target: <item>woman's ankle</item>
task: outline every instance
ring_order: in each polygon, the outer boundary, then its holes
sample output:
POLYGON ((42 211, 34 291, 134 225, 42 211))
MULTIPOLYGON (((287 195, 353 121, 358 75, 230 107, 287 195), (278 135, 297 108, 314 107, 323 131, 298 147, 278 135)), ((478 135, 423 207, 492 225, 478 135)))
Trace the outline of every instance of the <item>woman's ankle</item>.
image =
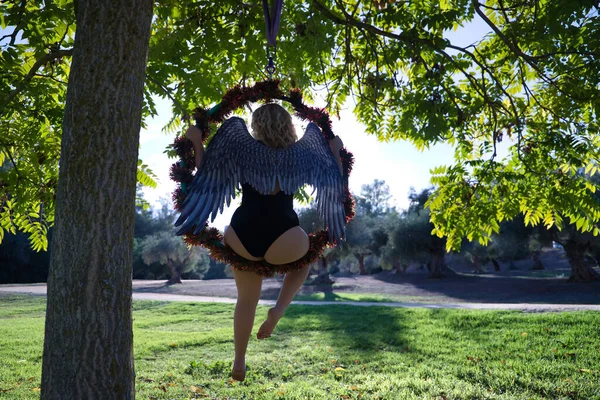
POLYGON ((283 315, 285 311, 285 307, 284 309, 282 309, 276 305, 275 306, 271 308, 268 310, 268 314, 271 318, 275 318, 278 321, 283 315))
POLYGON ((233 369, 236 370, 245 370, 245 359, 239 360, 235 359, 233 363, 233 369))

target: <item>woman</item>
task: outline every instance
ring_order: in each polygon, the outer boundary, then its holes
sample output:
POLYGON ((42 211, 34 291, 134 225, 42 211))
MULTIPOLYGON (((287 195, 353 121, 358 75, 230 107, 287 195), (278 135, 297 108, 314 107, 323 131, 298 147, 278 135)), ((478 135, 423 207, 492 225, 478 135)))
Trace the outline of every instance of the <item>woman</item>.
MULTIPOLYGON (((303 257, 308 252, 309 242, 307 234, 300 228, 298 218, 293 209, 293 194, 287 194, 280 190, 277 180, 274 189, 271 194, 261 194, 248 183, 242 185, 242 204, 234 213, 230 225, 225 229, 224 241, 237 255, 252 261, 264 260, 270 264, 279 265, 293 262, 303 257)), ((254 272, 233 269, 238 295, 234 316, 234 333, 235 355, 232 373, 232 379, 243 381, 245 377, 245 355, 255 316, 256 308, 260 296, 263 277, 254 272)), ((297 139, 291 116, 284 108, 276 104, 267 104, 254 111, 252 118, 253 137, 268 148, 284 149, 295 143, 297 139)), ((280 293, 275 306, 268 310, 268 315, 257 333, 258 340, 268 338, 308 275, 309 265, 299 270, 286 273, 280 293)), ((204 153, 202 141, 202 132, 192 125, 185 134, 194 143, 196 167, 200 168, 204 153)), ((338 136, 329 142, 341 175, 343 167, 338 152, 344 146, 338 136)))

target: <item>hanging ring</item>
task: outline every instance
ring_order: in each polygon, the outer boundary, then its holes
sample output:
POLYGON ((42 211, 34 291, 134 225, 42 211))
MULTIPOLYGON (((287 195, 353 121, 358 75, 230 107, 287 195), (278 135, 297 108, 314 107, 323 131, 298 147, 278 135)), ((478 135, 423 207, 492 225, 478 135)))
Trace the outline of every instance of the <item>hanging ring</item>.
POLYGON ((267 46, 266 51, 267 55, 268 63, 265 69, 267 70, 269 80, 272 80, 272 77, 274 73, 275 73, 277 69, 274 62, 274 57, 276 54, 276 47, 274 47, 274 51, 272 55, 269 48, 269 46, 267 46))

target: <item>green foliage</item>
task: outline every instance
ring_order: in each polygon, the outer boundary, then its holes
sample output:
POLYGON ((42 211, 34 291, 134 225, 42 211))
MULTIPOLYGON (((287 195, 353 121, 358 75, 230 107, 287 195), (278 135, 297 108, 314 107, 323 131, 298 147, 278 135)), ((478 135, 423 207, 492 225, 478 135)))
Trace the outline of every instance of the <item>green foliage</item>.
MULTIPOLYGON (((212 276, 224 276, 224 265, 212 263, 205 250, 196 246, 188 248, 180 237, 175 236, 173 232, 173 224, 175 213, 166 200, 162 200, 162 207, 157 210, 150 207, 144 208, 143 204, 136 208, 134 236, 133 259, 133 279, 164 279, 178 277, 185 273, 185 279, 202 279, 212 265, 212 276)), ((137 197, 143 202, 145 201, 138 187, 137 197)))
MULTIPOLYGON (((248 372, 244 383, 230 383, 229 378, 233 356, 233 304, 195 304, 134 301, 133 305, 134 327, 134 351, 136 367, 136 394, 138 398, 175 399, 198 398, 277 399, 381 398, 386 399, 490 399, 506 400, 543 399, 594 399, 598 397, 598 379, 600 371, 599 333, 600 315, 596 312, 554 313, 413 309, 377 307, 327 306, 291 306, 277 326, 274 339, 261 341, 250 338, 247 360, 248 372)), ((44 298, 2 297, 0 301, 0 388, 3 400, 39 397, 43 328, 45 304, 44 298)), ((257 309, 256 330, 266 316, 267 306, 257 309)))
POLYGON ((74 15, 68 2, 55 2, 44 5, 41 1, 15 2, 3 2, 0 8, 4 36, 0 42, 0 119, 0 163, 3 167, 0 171, 0 242, 4 233, 20 231, 28 234, 34 250, 47 250, 47 230, 53 223, 55 194, 58 178, 58 163, 60 152, 61 127, 69 68, 69 61, 74 37, 74 15))
POLYGON ((311 203, 309 207, 303 208, 298 211, 298 215, 299 219, 300 227, 307 233, 315 232, 319 230, 323 229, 323 223, 321 220, 315 203, 311 203))
MULTIPOLYGON (((283 86, 300 87, 309 98, 315 89, 324 91, 328 107, 334 114, 351 98, 357 103, 354 112, 370 133, 384 141, 406 139, 422 150, 439 141, 454 145, 456 164, 434 169, 432 182, 436 189, 428 203, 436 235, 447 237, 447 249, 458 249, 464 238, 486 244, 502 223, 522 214, 527 225, 562 226, 563 220, 580 230, 598 234, 600 204, 592 197, 597 186, 576 173, 582 169, 593 175, 597 169, 600 145, 598 116, 600 93, 600 49, 598 5, 593 1, 550 0, 546 1, 494 0, 480 2, 467 0, 380 2, 318 0, 285 3, 278 40, 276 63, 283 86), (466 47, 454 43, 445 36, 476 18, 483 21, 492 32, 466 47), (509 155, 499 160, 495 148, 503 140, 510 143, 509 155)), ((17 199, 10 211, 5 206, 0 221, 21 217, 21 225, 10 229, 30 229, 37 247, 43 247, 44 226, 51 224, 62 111, 75 26, 72 2, 21 1, 1 4, 2 26, 23 34, 22 42, 9 35, 2 38, 0 89, 0 115, 9 135, 2 138, 3 159, 11 155, 17 168, 2 175, 0 197, 17 199), (17 148, 19 134, 27 136, 47 157, 43 168, 38 168, 32 145, 17 148), (42 203, 45 209, 39 226, 27 221, 42 203), (41 140, 43 131, 51 138, 41 140)), ((156 3, 148 60, 143 117, 156 115, 153 94, 172 99, 174 115, 165 132, 176 132, 196 105, 207 106, 219 101, 228 87, 265 79, 264 21, 260 4, 228 0, 216 2, 167 0, 156 3)))
POLYGON ((194 272, 197 278, 201 278, 204 272, 208 271, 209 263, 208 256, 204 250, 196 246, 188 248, 181 238, 176 236, 170 231, 164 231, 145 237, 139 244, 143 260, 146 265, 158 264, 171 270, 171 279, 180 278, 182 273, 189 272, 194 272))
MULTIPOLYGON (((0 244, 0 284, 5 283, 35 283, 46 282, 48 276, 50 252, 38 252, 33 250, 30 245, 30 241, 25 233, 18 232, 15 234, 8 233, 0 244)), ((51 227, 48 233, 49 240, 52 236, 52 228, 51 227)))
MULTIPOLYGON (((63 116, 75 31, 75 18, 72 1, 66 0, 47 2, 39 0, 3 2, 0 6, 1 25, 0 54, 0 133, 0 243, 6 232, 15 233, 19 231, 28 234, 32 247, 35 251, 48 250, 47 232, 54 222, 55 195, 57 187, 63 116)), ((138 181, 145 185, 156 187, 155 176, 149 168, 140 162, 138 170, 138 181)))
POLYGON ((430 212, 424 207, 433 189, 425 189, 417 193, 412 187, 409 196, 410 203, 407 210, 400 214, 390 215, 390 221, 387 226, 389 241, 382 250, 385 264, 395 266, 413 264, 423 264, 431 262, 434 257, 444 259, 445 240, 431 234, 434 227, 430 220, 430 212))
POLYGON ((360 197, 356 195, 357 209, 360 213, 364 213, 370 216, 381 216, 391 210, 389 203, 392 196, 388 185, 382 180, 375 179, 371 184, 362 185, 360 197))

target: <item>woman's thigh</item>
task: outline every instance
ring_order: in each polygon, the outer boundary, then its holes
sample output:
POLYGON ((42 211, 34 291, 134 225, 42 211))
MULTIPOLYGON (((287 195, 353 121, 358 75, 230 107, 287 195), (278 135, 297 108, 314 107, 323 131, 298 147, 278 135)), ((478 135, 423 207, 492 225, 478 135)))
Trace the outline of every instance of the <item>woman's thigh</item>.
POLYGON ((269 263, 275 265, 287 264, 295 261, 303 257, 307 252, 309 248, 309 238, 302 228, 296 226, 288 230, 276 239, 267 250, 264 259, 269 263))
POLYGON ((262 260, 263 258, 259 257, 255 257, 250 254, 246 249, 235 232, 235 231, 231 226, 227 226, 224 235, 224 243, 233 249, 235 253, 244 258, 249 260, 254 261, 262 260))
POLYGON ((263 277, 255 272, 249 271, 242 271, 234 269, 233 270, 234 277, 238 294, 238 299, 247 301, 258 302, 260 296, 263 277))

